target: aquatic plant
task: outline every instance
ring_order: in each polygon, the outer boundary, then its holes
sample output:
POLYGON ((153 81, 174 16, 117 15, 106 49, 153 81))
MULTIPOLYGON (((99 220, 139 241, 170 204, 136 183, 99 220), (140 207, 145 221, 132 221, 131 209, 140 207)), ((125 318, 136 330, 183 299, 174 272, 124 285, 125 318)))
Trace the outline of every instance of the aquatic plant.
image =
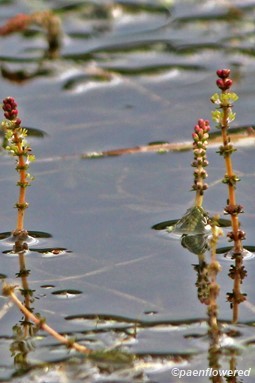
POLYGON ((232 112, 232 106, 234 102, 238 100, 237 94, 229 91, 232 85, 232 81, 230 78, 230 70, 228 69, 217 70, 217 75, 219 78, 216 83, 221 92, 220 94, 216 93, 211 97, 211 101, 216 105, 216 110, 212 112, 212 118, 217 123, 216 128, 221 129, 222 139, 222 144, 219 149, 218 153, 224 157, 226 172, 222 182, 228 185, 228 195, 227 204, 224 210, 225 214, 229 214, 231 218, 232 231, 228 235, 229 239, 234 242, 233 255, 242 255, 243 249, 242 241, 245 239, 245 235, 244 231, 240 230, 240 225, 238 215, 243 212, 243 206, 237 204, 235 192, 237 182, 241 180, 239 178, 234 172, 232 162, 232 155, 236 150, 231 142, 230 136, 228 135, 228 131, 230 124, 235 118, 235 113, 232 112))
POLYGON ((230 91, 232 84, 232 80, 230 77, 230 69, 218 69, 217 74, 218 78, 216 83, 221 92, 221 93, 214 93, 210 100, 216 105, 216 109, 212 113, 213 120, 217 123, 216 128, 221 129, 222 140, 222 144, 219 148, 218 152, 224 159, 226 172, 222 182, 228 186, 228 195, 227 204, 224 210, 224 213, 230 215, 232 230, 226 236, 234 243, 233 248, 230 252, 231 257, 235 260, 235 265, 232 265, 229 275, 234 281, 233 287, 233 291, 227 295, 227 300, 230 302, 233 309, 233 322, 236 322, 238 318, 238 305, 242 302, 246 300, 245 294, 241 293, 240 288, 243 280, 246 275, 246 271, 243 265, 243 258, 246 252, 242 242, 245 238, 245 232, 240 229, 239 214, 243 212, 243 206, 236 203, 236 184, 240 180, 234 171, 232 161, 232 155, 236 150, 233 145, 228 132, 231 122, 235 120, 235 113, 232 112, 233 103, 239 99, 236 93, 230 91))
POLYGON ((15 293, 15 287, 8 284, 4 284, 2 291, 4 296, 9 297, 26 317, 37 325, 39 329, 41 329, 45 331, 56 339, 60 342, 64 344, 69 348, 73 348, 77 351, 87 354, 91 351, 86 347, 77 343, 72 339, 70 339, 60 334, 49 326, 46 322, 44 318, 40 318, 32 313, 31 311, 27 309, 24 305, 18 298, 15 293))
MULTIPOLYGON (((21 120, 18 116, 17 104, 13 97, 8 97, 3 100, 3 104, 2 106, 6 120, 3 121, 1 125, 4 132, 4 149, 12 156, 16 158, 16 170, 19 174, 19 178, 17 185, 19 188, 19 193, 18 200, 15 205, 17 211, 16 228, 12 233, 12 237, 14 244, 12 252, 18 255, 19 263, 19 271, 16 275, 16 277, 21 279, 20 293, 24 298, 24 306, 27 310, 32 311, 31 304, 33 300, 33 290, 29 289, 28 278, 30 271, 26 268, 25 255, 28 248, 27 240, 28 238, 28 232, 25 230, 24 225, 25 212, 28 206, 28 202, 26 200, 26 191, 33 177, 28 173, 30 162, 35 160, 35 156, 31 153, 31 149, 27 142, 26 142, 27 130, 21 127, 21 120)), ((31 324, 28 317, 26 315, 22 321, 21 320, 22 329, 20 329, 20 335, 22 332, 24 339, 32 332, 31 324)))
POLYGON ((24 338, 31 334, 31 331, 36 331, 36 328, 31 330, 31 321, 38 329, 42 329, 46 331, 68 347, 84 353, 91 352, 84 346, 80 345, 58 333, 45 323, 45 320, 33 314, 30 304, 32 301, 33 290, 30 289, 27 278, 30 271, 26 269, 25 260, 25 254, 28 249, 28 245, 26 241, 28 238, 28 233, 24 228, 24 221, 25 211, 28 206, 26 199, 26 190, 29 185, 32 178, 28 172, 29 166, 31 161, 35 160, 35 156, 31 153, 31 149, 26 140, 27 134, 27 130, 21 127, 21 120, 18 116, 17 104, 14 98, 8 97, 3 100, 2 106, 4 113, 5 119, 1 124, 5 137, 6 149, 10 155, 16 157, 16 169, 19 174, 19 180, 17 184, 19 187, 19 193, 18 202, 14 205, 17 209, 17 217, 16 228, 12 233, 14 241, 13 252, 19 255, 20 272, 15 275, 21 279, 21 286, 19 290, 24 297, 24 304, 19 300, 15 293, 15 287, 5 282, 2 291, 3 295, 9 297, 17 306, 24 315, 24 319, 22 322, 24 330, 23 336, 24 338))
POLYGON ((26 241, 29 237, 28 233, 24 227, 24 223, 25 211, 28 206, 26 199, 26 190, 33 178, 28 172, 31 161, 35 160, 35 156, 31 153, 31 149, 26 140, 27 134, 27 130, 21 127, 21 120, 18 116, 17 104, 14 98, 8 97, 3 100, 2 107, 5 119, 1 124, 4 134, 4 149, 12 156, 16 157, 16 169, 19 174, 19 178, 17 185, 19 188, 19 193, 18 202, 14 205, 17 209, 17 217, 16 228, 12 233, 14 244, 12 252, 18 255, 20 271, 15 275, 22 280, 20 286, 10 284, 5 281, 2 287, 2 295, 9 298, 18 308, 24 316, 20 323, 13 327, 15 340, 11 344, 10 349, 14 358, 14 362, 24 367, 27 363, 26 357, 29 346, 28 338, 34 336, 39 330, 43 330, 53 337, 59 342, 65 345, 68 349, 72 349, 88 356, 93 359, 100 358, 106 362, 120 362, 128 364, 132 363, 134 356, 131 354, 123 352, 117 349, 113 350, 100 350, 94 351, 71 338, 61 334, 46 323, 46 319, 40 316, 40 314, 34 314, 31 305, 33 301, 33 290, 29 289, 28 277, 31 271, 26 268, 25 256, 28 249, 28 245, 26 241), (24 298, 24 303, 19 299, 15 291, 17 288, 24 298))
MULTIPOLYGON (((13 97, 8 97, 3 100, 3 107, 5 119, 1 125, 4 132, 6 145, 5 148, 12 156, 16 157, 16 170, 19 174, 19 181, 16 183, 19 188, 19 195, 18 200, 15 205, 17 209, 17 217, 16 228, 13 233, 14 237, 18 237, 22 241, 27 237, 27 233, 24 229, 24 221, 25 211, 28 206, 26 199, 26 190, 33 178, 28 172, 30 162, 35 160, 35 156, 31 152, 31 147, 26 143, 27 130, 21 127, 21 120, 18 116, 17 104, 13 97)), ((17 248, 17 252, 22 249, 17 248)))
POLYGON ((205 168, 208 164, 206 153, 208 142, 210 127, 208 120, 199 119, 197 124, 195 125, 193 135, 192 133, 193 143, 193 151, 194 159, 191 166, 195 168, 193 173, 194 179, 192 190, 196 192, 195 196, 194 205, 186 211, 185 215, 179 220, 177 222, 173 228, 169 228, 169 230, 178 233, 192 235, 203 234, 207 232, 207 227, 209 220, 208 214, 203 207, 203 201, 204 191, 207 190, 208 186, 204 181, 208 176, 205 168))

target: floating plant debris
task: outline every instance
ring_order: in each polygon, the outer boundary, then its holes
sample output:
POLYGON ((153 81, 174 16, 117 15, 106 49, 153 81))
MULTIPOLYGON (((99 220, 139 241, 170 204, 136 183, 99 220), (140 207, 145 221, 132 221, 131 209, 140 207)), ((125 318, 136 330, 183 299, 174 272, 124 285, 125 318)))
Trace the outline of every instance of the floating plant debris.
MULTIPOLYGON (((164 142, 158 141, 160 142, 150 143, 148 145, 126 148, 122 148, 103 151, 97 151, 89 153, 85 153, 81 155, 81 159, 99 158, 111 156, 119 156, 129 154, 157 152, 159 153, 163 151, 166 152, 175 151, 179 152, 180 151, 193 150, 193 141, 171 143, 163 141, 164 142)), ((232 142, 234 142, 236 146, 255 146, 255 126, 244 126, 230 129, 229 133, 232 142)), ((215 148, 219 145, 221 137, 220 133, 216 132, 208 137, 208 148, 215 148)))

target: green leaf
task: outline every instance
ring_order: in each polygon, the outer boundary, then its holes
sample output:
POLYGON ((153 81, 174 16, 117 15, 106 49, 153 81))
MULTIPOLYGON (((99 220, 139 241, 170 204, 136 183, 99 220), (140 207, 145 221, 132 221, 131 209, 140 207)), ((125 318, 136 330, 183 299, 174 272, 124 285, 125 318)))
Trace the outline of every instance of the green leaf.
POLYGON ((216 93, 212 95, 211 100, 214 104, 220 105, 221 101, 220 99, 220 95, 217 93, 216 93))
POLYGON ((223 115, 222 111, 218 110, 214 110, 216 111, 212 111, 212 118, 215 122, 220 123, 221 123, 223 115))
POLYGON ((228 123, 230 123, 235 120, 236 116, 236 113, 230 112, 228 116, 228 120, 227 118, 228 123))

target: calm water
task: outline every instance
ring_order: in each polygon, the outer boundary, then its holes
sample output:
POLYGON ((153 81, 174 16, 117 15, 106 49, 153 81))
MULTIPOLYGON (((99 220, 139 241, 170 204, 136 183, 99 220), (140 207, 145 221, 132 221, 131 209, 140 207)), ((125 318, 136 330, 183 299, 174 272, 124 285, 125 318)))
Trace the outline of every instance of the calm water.
MULTIPOLYGON (((246 1, 148 1, 33 1, 10 1, 0 1, 0 25, 18 13, 30 13, 51 8, 62 22, 62 45, 50 59, 44 31, 34 24, 23 32, 0 38, 1 98, 12 95, 17 100, 23 125, 33 130, 29 139, 37 160, 31 167, 31 172, 36 178, 28 192, 29 207, 26 217, 26 229, 49 234, 30 246, 25 265, 30 271, 28 282, 33 294, 32 307, 60 332, 75 337, 93 349, 119 348, 137 354, 135 365, 104 365, 70 352, 40 331, 28 339, 23 335, 22 314, 4 298, 0 296, 0 380, 15 382, 135 382, 209 382, 209 377, 172 377, 172 366, 189 369, 207 369, 210 344, 207 334, 207 306, 199 301, 196 287, 198 257, 183 248, 179 241, 151 228, 156 223, 181 217, 192 204, 193 193, 188 192, 192 183, 191 152, 141 153, 113 157, 82 159, 82 154, 143 145, 156 141, 182 142, 189 141, 197 118, 210 118, 211 107, 210 98, 215 91, 215 70, 226 66, 232 69, 234 88, 241 100, 234 106, 238 116, 233 126, 254 126, 254 73, 255 3, 246 1)), ((226 293, 232 290, 233 282, 227 275, 231 263, 220 255, 222 270, 218 278, 221 289, 219 300, 219 318, 224 326, 225 338, 219 362, 226 369, 232 361, 240 369, 250 369, 255 356, 254 343, 255 295, 254 291, 255 259, 247 260, 245 264, 248 274, 242 286, 248 301, 240 306, 239 325, 231 325, 232 312, 226 300, 226 293)), ((254 246, 254 147, 243 146, 233 156, 235 169, 242 179, 237 192, 238 201, 245 206, 245 214, 241 216, 242 226, 247 234, 246 244, 254 246)), ((16 174, 12 159, 2 153, 0 233, 9 232, 15 228, 16 174)), ((222 214, 226 199, 226 188, 220 181, 224 174, 223 162, 214 149, 209 149, 209 188, 205 200, 205 208, 212 214, 222 214)), ((8 253, 12 245, 3 239, 1 243, 1 276, 12 283, 19 284, 16 274, 19 270, 18 257, 8 253)), ((242 382, 253 382, 254 370, 249 377, 244 377, 242 382)), ((219 245, 229 246, 225 237, 219 245)))

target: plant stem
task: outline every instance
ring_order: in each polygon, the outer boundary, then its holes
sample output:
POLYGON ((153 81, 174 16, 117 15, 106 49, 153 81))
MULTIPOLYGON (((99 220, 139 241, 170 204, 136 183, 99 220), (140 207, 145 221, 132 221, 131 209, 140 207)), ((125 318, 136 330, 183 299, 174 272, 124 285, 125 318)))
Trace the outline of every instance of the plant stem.
MULTIPOLYGON (((22 288, 21 292, 24 297, 24 304, 23 304, 30 313, 32 311, 31 306, 31 301, 32 303, 31 297, 28 280, 29 271, 26 269, 25 258, 25 252, 23 251, 18 253, 19 259, 19 266, 20 270, 18 274, 18 275, 21 279, 21 284, 22 288)), ((26 338, 29 334, 30 323, 29 322, 29 318, 26 314, 25 316, 24 325, 24 335, 26 338)))
POLYGON ((234 255, 241 254, 243 253, 243 248, 242 241, 246 235, 239 229, 240 227, 238 216, 243 210, 241 205, 237 205, 235 192, 236 184, 239 179, 234 172, 231 158, 232 154, 235 150, 232 144, 228 131, 231 121, 235 120, 235 115, 232 111, 232 103, 239 98, 236 94, 229 91, 232 85, 232 81, 229 77, 230 73, 230 69, 222 69, 217 71, 217 76, 220 78, 216 81, 217 87, 221 90, 221 94, 214 94, 210 100, 218 106, 218 109, 212 113, 214 120, 218 123, 217 127, 221 130, 222 140, 223 145, 220 148, 219 152, 224 158, 226 172, 223 180, 228 186, 228 196, 227 205, 224 212, 231 215, 231 220, 232 232, 228 234, 229 238, 234 241, 234 255))
MULTIPOLYGON (((204 193, 200 191, 202 190, 196 190, 195 202, 195 206, 198 207, 202 207, 203 203, 204 195, 204 193)), ((197 177, 197 182, 202 185, 204 184, 204 181, 202 177, 200 176, 197 177)), ((197 168, 200 173, 203 168, 201 165, 197 167, 197 168)))
POLYGON ((235 190, 236 184, 239 179, 234 172, 231 158, 232 154, 235 150, 232 145, 228 131, 230 123, 235 119, 235 115, 232 111, 232 104, 239 98, 236 94, 229 91, 232 85, 232 81, 230 77, 230 69, 221 69, 217 71, 218 79, 216 83, 222 94, 214 94, 211 99, 214 104, 218 105, 218 109, 212 113, 213 119, 217 122, 217 126, 221 131, 223 146, 220 146, 219 152, 224 158, 226 172, 223 181, 228 187, 228 196, 227 205, 225 208, 225 213, 230 215, 231 221, 232 231, 227 234, 229 239, 234 242, 232 257, 235 261, 235 265, 231 265, 229 275, 233 280, 233 291, 227 294, 227 298, 231 305, 233 312, 233 317, 232 321, 235 323, 238 319, 238 305, 245 300, 245 294, 241 294, 241 284, 243 279, 246 275, 246 272, 243 263, 244 250, 242 242, 245 238, 245 232, 240 229, 240 225, 238 215, 243 212, 243 207, 237 204, 235 190))
POLYGON ((206 152, 208 144, 209 133, 210 129, 209 121, 207 120, 199 119, 197 125, 194 127, 194 131, 192 135, 193 139, 193 148, 194 160, 191 166, 195 168, 194 173, 194 183, 191 188, 196 191, 195 201, 194 203, 195 207, 202 208, 204 191, 209 187, 203 180, 208 176, 204 168, 209 164, 206 157, 206 152))
MULTIPOLYGON (((243 250, 242 242, 238 235, 239 231, 240 223, 239 224, 238 214, 231 214, 231 223, 234 239, 234 254, 241 254, 243 250)), ((223 114, 222 119, 222 125, 221 127, 223 146, 226 150, 230 143, 230 138, 228 135, 229 122, 228 124, 229 112, 231 111, 230 107, 226 105, 222 105, 223 114)), ((235 174, 233 170, 231 155, 233 153, 226 151, 224 157, 225 163, 226 173, 229 180, 235 178, 235 174)), ((228 182, 228 204, 231 206, 236 206, 235 183, 228 182)), ((223 90, 222 93, 226 95, 227 90, 223 90)))
POLYGON ((42 319, 36 316, 26 308, 18 298, 14 292, 14 288, 6 284, 3 288, 3 295, 8 296, 9 296, 12 301, 20 310, 24 315, 27 318, 31 321, 35 323, 39 328, 43 330, 60 342, 64 344, 69 348, 75 349, 76 351, 87 354, 87 355, 91 353, 91 350, 84 346, 67 338, 59 333, 51 327, 45 323, 42 319))
POLYGON ((26 188, 28 185, 26 167, 26 159, 24 158, 23 151, 19 137, 18 132, 15 130, 13 134, 13 141, 17 143, 18 157, 18 163, 17 170, 19 171, 20 177, 18 184, 19 186, 19 196, 17 206, 18 211, 17 216, 17 220, 16 227, 17 231, 21 231, 24 230, 24 220, 25 210, 28 205, 26 201, 26 188))
POLYGON ((217 309, 218 311, 217 300, 220 288, 217 282, 217 275, 220 270, 221 272, 221 267, 216 257, 216 247, 218 240, 219 236, 223 235, 222 231, 216 224, 218 217, 212 220, 212 225, 211 223, 212 231, 212 236, 210 240, 211 257, 211 261, 208 268, 208 273, 210 280, 209 300, 208 311, 208 321, 210 330, 210 334, 214 340, 218 341, 220 330, 219 332, 218 317, 217 309))

